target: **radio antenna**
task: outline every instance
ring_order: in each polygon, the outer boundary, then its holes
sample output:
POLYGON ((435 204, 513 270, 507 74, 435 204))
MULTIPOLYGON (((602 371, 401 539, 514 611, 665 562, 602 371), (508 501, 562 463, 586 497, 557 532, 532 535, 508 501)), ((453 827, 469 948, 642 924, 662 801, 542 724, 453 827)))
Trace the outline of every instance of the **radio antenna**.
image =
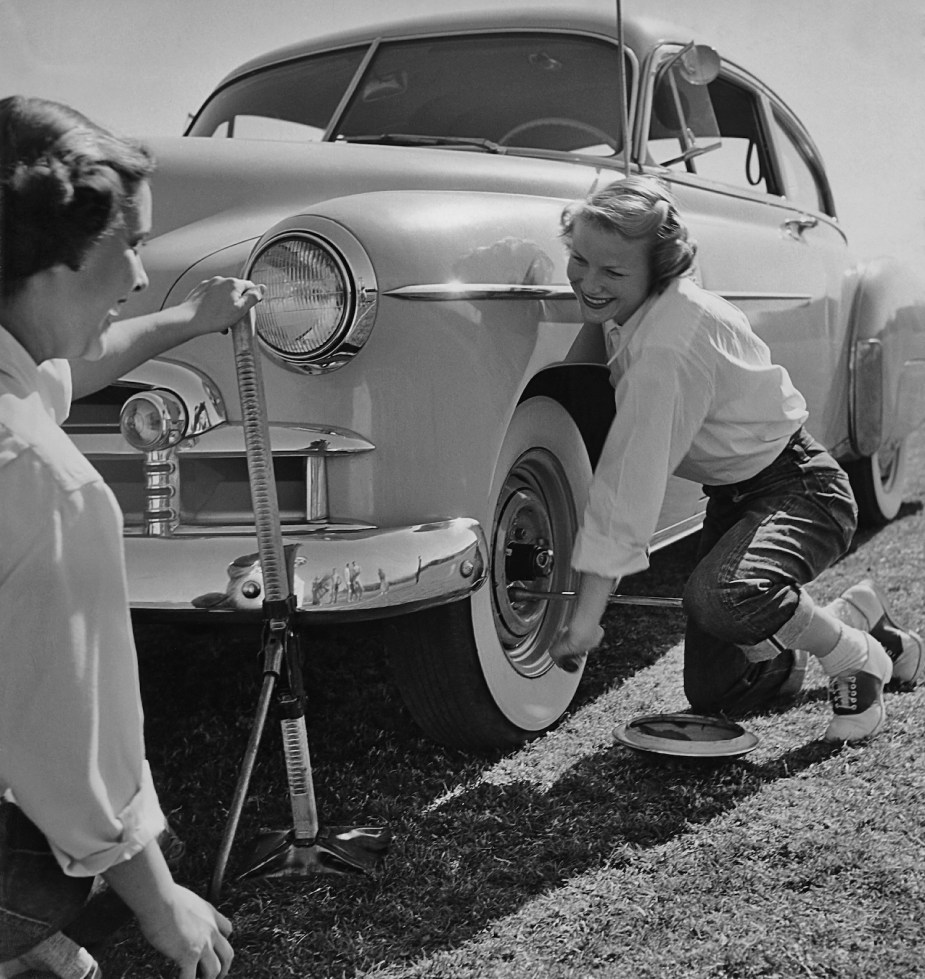
POLYGON ((626 59, 624 41, 622 0, 616 0, 617 33, 618 37, 620 70, 621 118, 623 137, 624 177, 630 177, 630 158, 631 136, 629 132, 628 94, 627 87, 626 59))

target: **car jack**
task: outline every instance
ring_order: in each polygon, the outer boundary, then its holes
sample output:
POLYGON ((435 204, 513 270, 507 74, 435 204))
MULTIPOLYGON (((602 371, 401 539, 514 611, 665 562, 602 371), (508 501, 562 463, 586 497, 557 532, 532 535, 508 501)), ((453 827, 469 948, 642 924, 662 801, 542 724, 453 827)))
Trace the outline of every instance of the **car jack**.
POLYGON ((347 874, 369 874, 376 869, 389 847, 391 835, 387 826, 320 826, 317 812, 305 720, 305 701, 298 636, 292 624, 296 604, 292 589, 292 573, 283 544, 268 428, 264 388, 254 349, 254 310, 232 328, 239 390, 241 398, 250 485, 264 585, 263 680, 255 714, 208 894, 213 903, 218 901, 271 701, 275 698, 280 721, 293 821, 292 829, 267 831, 258 836, 236 879, 257 876, 308 876, 320 873, 347 874))

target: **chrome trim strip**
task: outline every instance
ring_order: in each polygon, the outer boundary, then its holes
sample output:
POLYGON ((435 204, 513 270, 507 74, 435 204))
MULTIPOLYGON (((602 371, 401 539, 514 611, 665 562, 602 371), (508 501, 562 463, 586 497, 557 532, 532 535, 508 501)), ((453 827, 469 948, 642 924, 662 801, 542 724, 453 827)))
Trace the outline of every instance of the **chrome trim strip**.
MULTIPOLYGON (((349 430, 332 427, 280 424, 269 427, 273 455, 294 456, 332 456, 354 454, 371 451, 376 447, 363 437, 349 430)), ((236 421, 207 432, 195 438, 182 441, 177 447, 181 454, 191 456, 224 456, 245 454, 243 427, 236 421)), ((142 455, 131 447, 119 432, 89 434, 76 432, 70 436, 84 454, 98 456, 142 455)))
POLYGON ((569 285, 534 285, 506 283, 464 283, 450 282, 433 284, 409 285, 386 291, 384 295, 399 299, 437 301, 456 301, 520 299, 532 300, 551 299, 576 299, 569 285))
MULTIPOLYGON (((180 524, 172 534, 172 539, 184 538, 205 541, 221 538, 232 538, 239 541, 254 537, 253 522, 243 522, 239 524, 219 523, 180 524)), ((284 535, 307 537, 315 535, 364 532, 376 529, 375 525, 360 521, 344 522, 326 520, 317 522, 286 523, 282 525, 284 535)), ((147 538, 144 529, 139 525, 125 525, 123 532, 123 538, 147 538)), ((252 513, 248 514, 252 521, 252 513)))
POLYGON ((814 297, 808 294, 786 293, 764 293, 734 292, 715 290, 723 298, 733 303, 746 301, 763 302, 789 302, 810 303, 814 297))
MULTIPOLYGON (((488 549, 480 523, 464 517, 435 522, 387 529, 298 535, 283 527, 283 540, 292 573, 298 611, 327 618, 355 618, 368 610, 380 616, 438 605, 466 597, 483 583, 488 568, 488 549)), ((168 541, 160 538, 126 538, 125 547, 131 606, 138 610, 203 610, 253 612, 262 608, 262 578, 253 527, 249 537, 206 540, 176 537, 168 541)))
POLYGON ((179 525, 180 479, 179 465, 175 447, 145 453, 143 466, 145 493, 145 502, 143 531, 146 535, 158 537, 170 537, 179 525))
MULTIPOLYGON (((385 291, 383 295, 394 298, 409 300, 446 301, 501 300, 513 299, 536 300, 551 300, 575 299, 573 291, 569 285, 536 285, 505 283, 469 283, 448 282, 404 286, 385 291)), ((754 301, 807 303, 812 301, 810 294, 784 293, 718 292, 722 297, 732 302, 754 301)))
POLYGON ((328 495, 327 464, 326 456, 321 453, 314 453, 305 459, 305 512, 307 519, 313 523, 327 521, 329 516, 328 495))
POLYGON ((862 457, 868 457, 878 450, 883 440, 884 373, 883 364, 883 348, 880 338, 875 338, 857 341, 852 348, 849 365, 849 431, 853 448, 862 457))

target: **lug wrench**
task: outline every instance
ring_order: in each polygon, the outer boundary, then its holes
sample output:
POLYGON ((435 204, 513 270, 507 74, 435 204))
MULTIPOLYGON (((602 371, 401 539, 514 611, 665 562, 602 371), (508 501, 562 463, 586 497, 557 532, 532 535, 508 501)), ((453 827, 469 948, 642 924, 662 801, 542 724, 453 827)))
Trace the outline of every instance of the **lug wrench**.
MULTIPOLYGON (((675 597, 647 596, 638 596, 614 594, 608 597, 608 605, 619 605, 640 606, 682 609, 683 605, 682 599, 675 597)), ((508 594, 512 601, 573 601, 577 599, 577 593, 572 591, 554 592, 516 586, 508 587, 508 594)), ((579 668, 578 656, 557 665, 569 672, 574 672, 579 668)), ((780 653, 786 649, 775 636, 770 636, 767 641, 777 648, 780 653)))

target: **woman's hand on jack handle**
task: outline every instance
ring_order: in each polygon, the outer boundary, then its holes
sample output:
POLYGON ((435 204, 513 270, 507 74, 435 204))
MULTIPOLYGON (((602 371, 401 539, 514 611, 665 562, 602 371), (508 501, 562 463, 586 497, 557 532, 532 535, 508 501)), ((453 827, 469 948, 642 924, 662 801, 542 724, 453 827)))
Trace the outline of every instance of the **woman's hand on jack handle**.
POLYGON ((264 285, 237 278, 215 276, 196 285, 177 308, 188 316, 189 332, 193 336, 214 332, 225 332, 266 296, 267 290, 264 285))

